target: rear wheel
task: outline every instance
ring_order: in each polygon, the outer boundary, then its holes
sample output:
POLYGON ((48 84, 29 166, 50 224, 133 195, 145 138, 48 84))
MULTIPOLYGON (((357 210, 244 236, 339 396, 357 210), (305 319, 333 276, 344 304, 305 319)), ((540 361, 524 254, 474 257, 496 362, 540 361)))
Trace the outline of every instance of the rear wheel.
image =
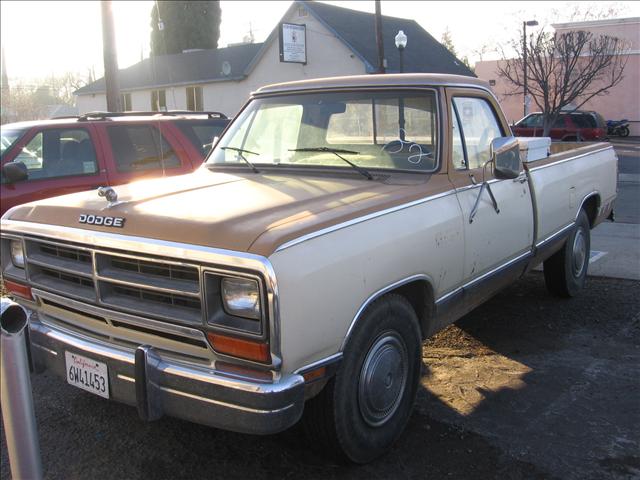
POLYGON ((562 249, 544 262, 544 275, 547 288, 552 294, 563 297, 572 297, 577 295, 583 287, 586 278, 590 254, 590 225, 586 212, 581 210, 573 230, 562 249))
POLYGON ((336 374, 318 396, 307 402, 304 419, 305 429, 310 440, 323 446, 324 450, 339 460, 354 463, 366 463, 385 453, 391 445, 403 432, 412 410, 420 374, 421 348, 421 336, 415 311, 404 297, 392 294, 375 301, 367 310, 356 326, 345 349, 343 361, 336 374))
POLYGON ((630 132, 629 128, 626 126, 621 128, 619 133, 620 137, 625 137, 629 136, 630 132))

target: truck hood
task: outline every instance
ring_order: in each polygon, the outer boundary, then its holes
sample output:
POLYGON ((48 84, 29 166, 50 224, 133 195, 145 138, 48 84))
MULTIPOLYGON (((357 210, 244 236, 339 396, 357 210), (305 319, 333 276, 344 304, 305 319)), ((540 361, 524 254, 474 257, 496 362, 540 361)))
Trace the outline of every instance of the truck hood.
POLYGON ((139 182, 113 187, 118 195, 117 203, 110 206, 105 198, 99 197, 96 190, 57 197, 19 206, 9 211, 3 218, 7 219, 87 229, 253 253, 268 256, 283 244, 302 235, 364 215, 451 188, 445 175, 427 176, 409 175, 371 181, 346 174, 342 176, 266 173, 225 173, 202 168, 191 174, 139 182), (79 222, 80 215, 94 215, 125 218, 124 225, 120 228, 84 224, 79 222))

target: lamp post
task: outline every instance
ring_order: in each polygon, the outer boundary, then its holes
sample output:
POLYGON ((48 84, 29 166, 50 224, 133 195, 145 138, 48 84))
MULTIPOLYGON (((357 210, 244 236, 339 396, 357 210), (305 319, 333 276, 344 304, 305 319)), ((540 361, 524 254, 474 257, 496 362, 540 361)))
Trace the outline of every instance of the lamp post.
POLYGON ((407 37, 402 30, 400 30, 395 37, 395 45, 399 51, 400 67, 400 73, 403 73, 404 69, 404 64, 403 53, 405 48, 407 44, 407 37))
POLYGON ((523 77, 524 83, 523 87, 524 93, 524 97, 523 106, 524 116, 528 115, 528 108, 527 97, 528 93, 527 78, 527 47, 526 26, 537 26, 539 23, 535 19, 530 21, 523 21, 523 77))
MULTIPOLYGON (((407 37, 402 30, 400 30, 395 37, 395 44, 399 52, 400 68, 400 73, 404 73, 404 61, 403 56, 404 50, 407 44, 407 37)), ((405 141, 405 125, 404 104, 404 100, 401 96, 398 100, 399 114, 399 137, 401 141, 405 141)))

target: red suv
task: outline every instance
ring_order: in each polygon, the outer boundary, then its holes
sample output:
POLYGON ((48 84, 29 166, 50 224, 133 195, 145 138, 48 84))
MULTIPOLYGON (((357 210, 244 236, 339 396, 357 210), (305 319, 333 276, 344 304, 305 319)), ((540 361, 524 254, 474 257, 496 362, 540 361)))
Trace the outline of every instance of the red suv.
POLYGON ((215 136, 219 136, 229 122, 225 115, 215 112, 171 112, 90 113, 83 116, 3 125, 1 131, 0 159, 2 164, 0 194, 2 200, 0 214, 16 205, 44 198, 97 188, 101 186, 121 184, 148 177, 177 175, 190 172, 199 166, 210 149, 215 136))
MULTIPOLYGON (((570 112, 561 112, 550 130, 549 135, 553 140, 568 141, 598 141, 606 139, 607 132, 606 123, 603 117, 596 112, 590 111, 572 111, 570 112)), ((512 130, 515 136, 529 137, 542 136, 543 130, 543 120, 542 113, 532 113, 517 122, 512 128, 512 130)))

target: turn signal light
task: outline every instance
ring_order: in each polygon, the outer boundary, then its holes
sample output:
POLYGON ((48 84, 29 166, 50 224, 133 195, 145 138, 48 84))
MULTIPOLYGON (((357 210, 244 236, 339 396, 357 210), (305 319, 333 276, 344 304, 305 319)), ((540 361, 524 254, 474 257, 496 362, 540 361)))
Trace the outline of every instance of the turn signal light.
POLYGON ((11 293, 20 297, 24 298, 28 300, 33 300, 30 286, 25 285, 17 283, 7 280, 5 280, 4 283, 6 289, 11 293))
POLYGON ((213 349, 217 352, 244 359, 266 363, 270 363, 270 356, 269 345, 266 343, 235 338, 212 333, 208 333, 207 337, 213 349))
POLYGON ((306 383, 310 383, 314 381, 322 378, 326 376, 327 370, 327 368, 323 366, 317 369, 308 372, 303 374, 303 377, 306 383))

